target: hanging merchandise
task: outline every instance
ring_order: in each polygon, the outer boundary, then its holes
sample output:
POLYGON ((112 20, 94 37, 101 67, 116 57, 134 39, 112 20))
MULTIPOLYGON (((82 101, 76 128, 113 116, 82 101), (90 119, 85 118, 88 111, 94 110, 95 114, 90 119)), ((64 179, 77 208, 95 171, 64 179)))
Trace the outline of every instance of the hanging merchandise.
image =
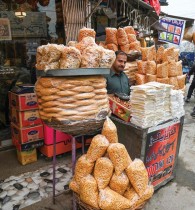
POLYGON ((150 4, 155 10, 158 16, 160 14, 161 10, 159 0, 150 0, 150 4))

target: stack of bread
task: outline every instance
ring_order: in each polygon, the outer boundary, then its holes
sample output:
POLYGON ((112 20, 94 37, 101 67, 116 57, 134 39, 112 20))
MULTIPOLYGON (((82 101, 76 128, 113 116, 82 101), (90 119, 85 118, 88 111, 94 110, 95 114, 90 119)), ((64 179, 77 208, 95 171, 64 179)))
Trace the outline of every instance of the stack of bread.
POLYGON ((70 124, 76 121, 82 122, 83 121, 98 120, 105 119, 109 112, 109 108, 107 92, 106 87, 106 79, 102 76, 87 76, 83 77, 43 77, 38 79, 35 85, 35 89, 38 99, 39 111, 41 119, 47 122, 51 122, 53 121, 57 122, 61 122, 65 124, 70 124))
POLYGON ((117 129, 113 122, 107 117, 107 118, 103 125, 102 134, 97 135, 93 138, 87 153, 79 158, 76 164, 75 170, 75 174, 69 186, 77 195, 81 201, 94 209, 105 209, 109 210, 113 209, 118 210, 131 209, 129 208, 135 209, 152 197, 154 190, 153 186, 148 184, 148 174, 143 162, 139 158, 132 161, 124 145, 118 142, 117 129))
MULTIPOLYGON (((136 38, 136 34, 132 26, 125 26, 127 27, 117 29, 115 28, 106 28, 106 40, 104 45, 103 46, 104 47, 111 50, 116 51, 120 49, 121 50, 128 54, 132 52, 130 51, 140 51, 140 43, 136 38)), ((102 45, 102 43, 100 44, 102 45)))
POLYGON ((184 90, 185 88, 185 83, 186 75, 183 75, 182 68, 182 61, 178 61, 179 53, 179 49, 174 49, 176 48, 172 47, 166 49, 162 46, 159 47, 157 51, 156 52, 155 46, 151 46, 153 47, 141 48, 142 58, 142 60, 138 60, 137 62, 138 68, 138 72, 136 75, 136 81, 137 85, 143 84, 149 82, 156 81, 160 83, 163 83, 172 85, 174 89, 178 90, 179 89, 184 90))
POLYGON ((106 49, 100 46, 95 43, 95 31, 92 29, 82 28, 79 33, 79 39, 78 37, 79 42, 72 41, 68 43, 68 46, 52 44, 43 45, 37 48, 36 61, 36 66, 37 70, 61 69, 70 69, 87 68, 110 68, 112 65, 116 57, 114 52, 112 50, 106 49))
POLYGON ((128 77, 131 84, 135 84, 136 80, 135 75, 136 74, 138 70, 137 63, 138 62, 134 61, 132 62, 128 62, 126 63, 124 71, 127 76, 128 77))

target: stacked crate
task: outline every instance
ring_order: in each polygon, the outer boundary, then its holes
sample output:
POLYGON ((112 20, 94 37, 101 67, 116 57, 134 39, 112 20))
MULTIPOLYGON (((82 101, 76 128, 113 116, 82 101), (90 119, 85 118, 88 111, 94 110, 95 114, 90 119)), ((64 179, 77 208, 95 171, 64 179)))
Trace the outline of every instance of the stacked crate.
POLYGON ((44 138, 42 121, 39 116, 37 99, 36 95, 33 91, 34 88, 31 88, 31 91, 26 93, 23 90, 21 86, 20 92, 14 93, 16 92, 9 92, 9 96, 10 116, 11 124, 12 142, 16 147, 17 151, 17 155, 19 162, 23 165, 36 161, 37 157, 36 148, 43 145, 43 138, 44 138))

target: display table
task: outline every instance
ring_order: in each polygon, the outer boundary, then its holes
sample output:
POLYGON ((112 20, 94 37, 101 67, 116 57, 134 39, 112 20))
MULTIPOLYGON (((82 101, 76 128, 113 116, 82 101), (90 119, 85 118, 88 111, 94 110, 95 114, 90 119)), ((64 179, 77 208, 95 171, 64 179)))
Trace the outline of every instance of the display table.
POLYGON ((124 121, 112 115, 111 118, 117 128, 119 140, 120 143, 124 144, 128 152, 132 159, 139 158, 143 160, 146 167, 149 175, 149 179, 155 188, 155 190, 164 185, 169 181, 174 178, 175 174, 175 169, 177 162, 180 145, 181 139, 182 130, 183 130, 184 117, 173 119, 165 122, 156 126, 151 127, 146 129, 143 129, 131 123, 124 122, 124 121))

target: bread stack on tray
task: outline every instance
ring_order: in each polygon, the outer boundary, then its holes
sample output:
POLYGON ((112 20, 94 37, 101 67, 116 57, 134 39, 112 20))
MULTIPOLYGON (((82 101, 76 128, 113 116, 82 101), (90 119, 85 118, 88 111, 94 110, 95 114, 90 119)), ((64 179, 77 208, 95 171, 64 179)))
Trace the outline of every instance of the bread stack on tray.
POLYGON ((139 85, 149 82, 151 82, 155 81, 161 83, 173 85, 173 89, 179 90, 178 89, 184 90, 185 88, 185 83, 186 75, 183 75, 182 68, 182 61, 178 61, 179 53, 179 49, 174 49, 176 48, 172 47, 165 49, 163 46, 159 47, 157 51, 156 50, 154 44, 153 46, 144 48, 141 48, 142 60, 138 60, 137 63, 138 68, 138 72, 136 75, 136 84, 139 85))
POLYGON ((129 209, 135 209, 146 202, 146 201, 152 197, 154 190, 153 186, 149 184, 148 173, 143 163, 139 158, 132 161, 124 145, 118 142, 117 129, 113 122, 107 117, 107 118, 103 126, 102 133, 95 136, 92 140, 89 148, 86 154, 82 155, 78 160, 76 164, 74 176, 69 186, 76 194, 78 204, 86 209, 116 209, 120 210, 129 209))
MULTIPOLYGON (((87 121, 90 124, 91 121, 97 122, 103 122, 105 118, 109 113, 109 108, 107 92, 106 87, 106 81, 104 77, 100 76, 85 76, 81 77, 43 77, 38 79, 35 85, 35 90, 38 97, 39 112, 42 120, 47 124, 57 128, 58 124, 62 125, 61 131, 64 126, 70 126, 76 123, 80 124, 80 130, 85 129, 89 129, 90 132, 97 128, 95 125, 93 129, 93 127, 87 126, 87 121)), ((75 127, 67 129, 65 127, 64 131, 74 132, 75 127)), ((101 128, 99 124, 98 128, 101 128)))

